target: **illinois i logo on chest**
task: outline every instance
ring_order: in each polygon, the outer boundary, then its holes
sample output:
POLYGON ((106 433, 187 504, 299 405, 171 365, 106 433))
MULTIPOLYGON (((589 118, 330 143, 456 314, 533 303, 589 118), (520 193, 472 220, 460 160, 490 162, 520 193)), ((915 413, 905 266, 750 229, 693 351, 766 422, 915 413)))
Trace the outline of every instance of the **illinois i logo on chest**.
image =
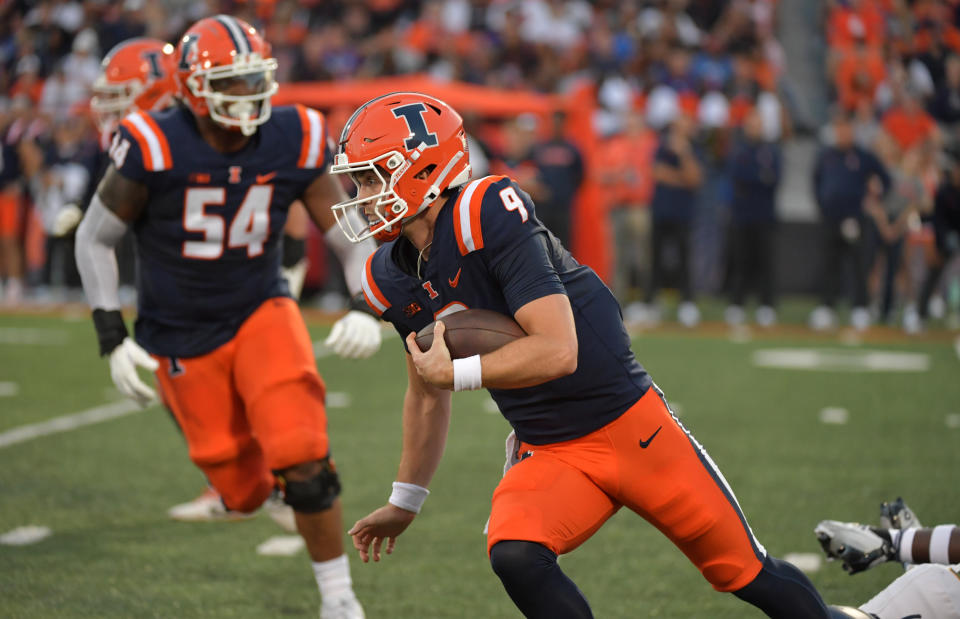
MULTIPOLYGON (((421 286, 428 294, 431 300, 436 299, 439 295, 431 280, 426 280, 421 286)), ((446 279, 446 283, 452 290, 459 286, 462 267, 460 267, 453 276, 446 279)))

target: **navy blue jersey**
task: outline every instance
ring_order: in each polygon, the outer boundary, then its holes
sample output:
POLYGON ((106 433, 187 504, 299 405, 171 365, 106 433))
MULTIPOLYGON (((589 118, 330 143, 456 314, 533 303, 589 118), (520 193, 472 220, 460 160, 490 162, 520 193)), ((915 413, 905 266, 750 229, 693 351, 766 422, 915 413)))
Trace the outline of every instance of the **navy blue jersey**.
POLYGON ((290 295, 285 280, 280 276, 281 237, 290 205, 327 166, 330 159, 322 115, 313 109, 298 106, 277 108, 242 150, 225 155, 210 147, 198 133, 192 114, 181 106, 155 113, 136 112, 124 118, 110 148, 111 159, 121 175, 145 185, 149 191, 149 200, 140 218, 132 225, 137 239, 138 314, 135 337, 148 351, 162 356, 191 357, 207 353, 231 339, 247 317, 267 298, 290 295))
POLYGON ((591 268, 579 264, 535 216, 533 201, 508 177, 491 176, 473 181, 447 198, 436 220, 430 254, 417 277, 417 251, 404 237, 381 246, 368 260, 362 283, 367 303, 403 337, 426 326, 437 317, 467 308, 492 310, 512 316, 521 307, 538 298, 559 293, 569 296, 575 320, 579 346, 578 369, 571 375, 528 388, 489 391, 521 440, 534 444, 546 444, 584 436, 620 416, 645 393, 652 382, 633 354, 616 299, 591 268))

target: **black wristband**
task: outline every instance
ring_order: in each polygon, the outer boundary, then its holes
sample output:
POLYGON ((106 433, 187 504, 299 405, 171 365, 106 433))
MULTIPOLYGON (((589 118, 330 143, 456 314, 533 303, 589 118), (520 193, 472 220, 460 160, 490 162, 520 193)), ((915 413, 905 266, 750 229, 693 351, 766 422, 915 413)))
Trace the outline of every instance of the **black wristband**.
POLYGON ((111 310, 95 309, 93 312, 93 321, 97 334, 100 350, 100 355, 105 356, 109 354, 122 343, 124 339, 129 335, 120 310, 111 310))
POLYGON ((282 267, 287 268, 294 266, 304 258, 305 254, 305 239, 297 239, 284 233, 282 243, 282 267))
POLYGON ((362 291, 353 296, 350 300, 349 306, 350 310, 360 311, 368 314, 379 320, 380 316, 367 304, 362 291))

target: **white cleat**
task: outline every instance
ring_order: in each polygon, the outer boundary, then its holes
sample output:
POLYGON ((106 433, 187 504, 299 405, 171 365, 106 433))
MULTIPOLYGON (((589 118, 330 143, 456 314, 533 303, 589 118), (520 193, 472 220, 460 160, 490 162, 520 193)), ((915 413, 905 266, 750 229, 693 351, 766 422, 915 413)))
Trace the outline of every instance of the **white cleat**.
POLYGON ((691 328, 697 326, 700 320, 700 312, 697 306, 691 301, 681 302, 678 308, 678 320, 684 327, 691 328))
POLYGON ((755 319, 758 326, 766 328, 771 327, 777 323, 777 315, 776 311, 773 307, 765 305, 757 307, 755 314, 755 319))
POLYGON ((201 495, 191 501, 173 506, 167 512, 168 516, 174 520, 186 522, 216 522, 245 520, 253 517, 256 512, 246 513, 226 509, 219 494, 212 488, 208 487, 201 495))
POLYGON ((362 607, 352 591, 349 595, 335 598, 328 600, 324 598, 320 611, 320 619, 365 619, 365 615, 362 607))
POLYGON ((811 313, 809 319, 809 324, 810 328, 816 331, 824 331, 834 328, 836 324, 836 318, 834 310, 827 306, 822 305, 815 308, 811 313))
POLYGON ((840 560, 844 570, 852 574, 860 572, 892 559, 895 552, 888 535, 880 529, 875 529, 859 523, 823 520, 815 528, 815 533, 828 560, 840 560), (888 537, 881 537, 881 533, 888 537))
POLYGON ((742 326, 746 320, 746 313, 741 305, 728 305, 724 312, 724 320, 728 326, 733 327, 742 326))

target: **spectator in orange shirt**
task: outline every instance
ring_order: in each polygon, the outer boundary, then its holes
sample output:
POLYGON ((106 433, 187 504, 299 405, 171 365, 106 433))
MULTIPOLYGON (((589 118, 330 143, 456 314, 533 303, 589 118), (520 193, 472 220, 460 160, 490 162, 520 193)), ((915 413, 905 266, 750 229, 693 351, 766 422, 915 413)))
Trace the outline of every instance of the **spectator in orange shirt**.
POLYGON ((829 46, 834 49, 847 49, 853 47, 858 40, 863 40, 868 46, 876 48, 883 46, 885 35, 885 22, 883 12, 870 0, 847 0, 846 5, 835 5, 830 12, 827 28, 829 46))
POLYGON ((607 197, 615 239, 615 266, 613 290, 628 315, 632 313, 631 302, 637 302, 645 285, 649 266, 649 240, 650 220, 648 208, 653 189, 652 165, 658 142, 657 134, 647 127, 639 110, 628 110, 622 117, 622 129, 603 143, 598 153, 597 178, 607 197))
POLYGON ((834 81, 840 103, 847 110, 854 110, 864 101, 873 102, 877 88, 886 78, 886 70, 882 56, 878 50, 866 46, 862 41, 854 47, 852 51, 844 55, 839 61, 835 72, 834 81))
POLYGON ((916 97, 909 93, 904 92, 898 98, 898 103, 884 115, 881 123, 884 131, 894 139, 901 151, 906 151, 927 140, 933 140, 936 144, 941 140, 935 120, 924 110, 916 97))

